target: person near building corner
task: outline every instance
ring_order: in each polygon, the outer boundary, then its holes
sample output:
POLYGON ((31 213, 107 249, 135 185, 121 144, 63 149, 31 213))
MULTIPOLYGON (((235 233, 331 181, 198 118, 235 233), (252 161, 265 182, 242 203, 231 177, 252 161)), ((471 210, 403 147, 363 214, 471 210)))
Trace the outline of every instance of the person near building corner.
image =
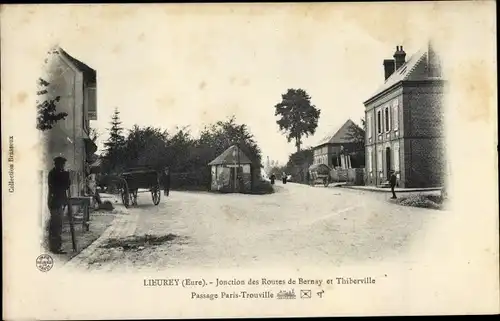
POLYGON ((164 190, 164 194, 165 196, 169 196, 170 186, 171 180, 170 171, 168 167, 166 167, 163 172, 162 179, 163 186, 164 190))
POLYGON ((390 184, 392 195, 392 199, 396 199, 397 198, 395 192, 395 187, 397 183, 397 177, 395 171, 391 171, 390 180, 390 184))
POLYGON ((50 251, 56 254, 63 254, 65 253, 61 248, 62 244, 62 240, 61 236, 62 232, 62 224, 64 209, 68 201, 68 193, 70 186, 70 180, 69 173, 64 169, 66 161, 64 157, 59 156, 54 159, 54 168, 49 172, 48 179, 48 206, 50 211, 49 232, 49 247, 50 251))

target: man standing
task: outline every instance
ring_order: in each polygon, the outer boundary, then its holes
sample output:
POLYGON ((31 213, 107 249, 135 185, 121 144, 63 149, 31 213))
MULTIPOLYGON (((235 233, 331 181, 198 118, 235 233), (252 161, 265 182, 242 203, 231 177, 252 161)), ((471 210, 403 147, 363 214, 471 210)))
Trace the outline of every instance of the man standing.
POLYGON ((394 171, 391 171, 390 182, 391 189, 392 195, 392 199, 396 199, 397 198, 395 192, 394 188, 395 188, 397 181, 397 177, 394 171))
POLYGON ((64 254, 65 252, 61 250, 62 242, 61 236, 62 232, 62 224, 64 209, 68 202, 68 192, 70 185, 69 173, 63 169, 67 160, 63 157, 56 157, 54 160, 54 168, 49 172, 48 179, 48 204, 50 212, 49 231, 49 247, 51 252, 58 254, 64 254))
POLYGON ((163 185, 164 189, 164 194, 165 196, 169 196, 170 184, 170 172, 168 167, 166 167, 162 176, 163 185))

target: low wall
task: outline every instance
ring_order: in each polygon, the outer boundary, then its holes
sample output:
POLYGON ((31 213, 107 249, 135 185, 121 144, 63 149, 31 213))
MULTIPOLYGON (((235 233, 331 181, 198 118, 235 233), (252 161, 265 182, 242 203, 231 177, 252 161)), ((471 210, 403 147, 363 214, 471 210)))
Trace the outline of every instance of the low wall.
POLYGON ((350 169, 335 169, 331 170, 330 174, 331 176, 332 182, 344 182, 350 185, 364 185, 364 181, 365 169, 363 168, 354 168, 350 169))

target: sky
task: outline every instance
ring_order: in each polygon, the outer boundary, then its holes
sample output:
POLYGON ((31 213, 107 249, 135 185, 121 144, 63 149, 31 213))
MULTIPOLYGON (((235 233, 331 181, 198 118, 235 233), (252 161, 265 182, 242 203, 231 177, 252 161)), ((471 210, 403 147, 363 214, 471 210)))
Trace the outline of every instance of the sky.
POLYGON ((370 15, 359 15, 359 5, 269 5, 264 9, 258 5, 151 5, 114 7, 112 11, 109 6, 81 6, 79 11, 69 8, 59 8, 57 22, 46 21, 38 32, 53 34, 62 28, 66 31, 53 37, 62 48, 97 71, 97 88, 98 120, 91 123, 101 134, 99 147, 105 138, 114 109, 118 107, 123 128, 130 128, 134 125, 159 127, 172 131, 177 127, 189 126, 193 135, 197 135, 204 125, 235 116, 237 123, 246 123, 262 151, 263 159, 269 158, 284 163, 295 150, 294 142, 288 142, 276 123, 274 108, 288 88, 302 88, 308 92, 314 105, 322 111, 315 135, 304 139, 304 147, 311 146, 342 125, 349 118, 359 124, 364 114, 363 101, 367 100, 384 81, 383 60, 392 57, 397 45, 403 45, 408 56, 414 53, 426 39, 425 23, 418 19, 420 13, 407 5, 396 16, 387 15, 388 6, 363 4, 363 9, 371 11, 370 15))

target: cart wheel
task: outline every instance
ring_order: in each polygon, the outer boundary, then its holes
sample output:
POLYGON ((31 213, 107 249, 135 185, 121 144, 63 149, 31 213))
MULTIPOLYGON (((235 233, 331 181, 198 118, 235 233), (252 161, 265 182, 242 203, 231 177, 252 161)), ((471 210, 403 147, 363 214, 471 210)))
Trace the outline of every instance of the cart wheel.
POLYGON ((327 178, 325 178, 324 181, 324 187, 328 187, 330 182, 331 181, 327 178))
POLYGON ((130 206, 129 197, 130 199, 128 189, 123 188, 121 192, 122 201, 123 205, 127 208, 130 206))
POLYGON ((161 191, 159 187, 156 187, 151 190, 152 199, 154 204, 154 205, 158 205, 160 203, 161 195, 161 191))

